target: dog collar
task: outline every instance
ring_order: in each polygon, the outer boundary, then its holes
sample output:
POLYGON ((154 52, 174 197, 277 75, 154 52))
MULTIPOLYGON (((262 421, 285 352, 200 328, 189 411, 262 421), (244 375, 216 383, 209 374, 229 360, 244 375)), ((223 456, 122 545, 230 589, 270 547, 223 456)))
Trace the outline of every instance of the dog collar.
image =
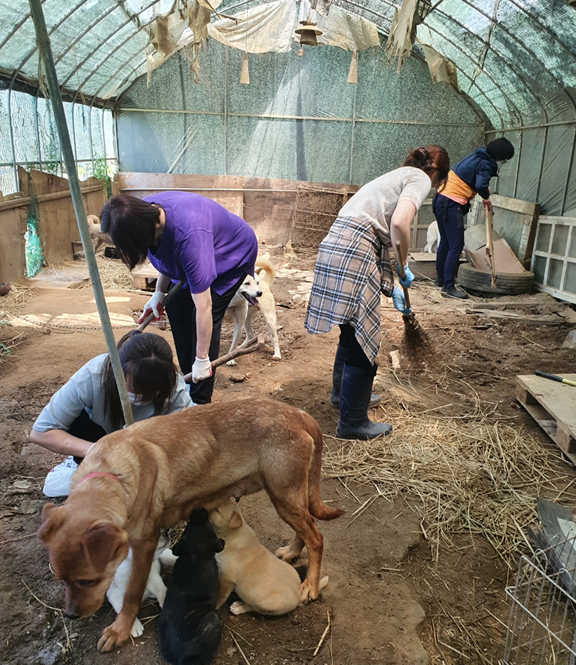
POLYGON ((118 482, 120 482, 119 478, 116 476, 110 473, 104 472, 93 472, 88 474, 82 478, 81 483, 91 477, 108 477, 113 479, 118 482))

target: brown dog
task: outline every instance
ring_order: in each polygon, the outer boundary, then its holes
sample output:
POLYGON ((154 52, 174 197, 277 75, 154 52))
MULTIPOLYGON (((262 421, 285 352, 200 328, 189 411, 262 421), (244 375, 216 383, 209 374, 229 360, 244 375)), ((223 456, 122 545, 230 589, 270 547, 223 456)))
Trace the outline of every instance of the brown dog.
POLYGON ((252 398, 225 403, 202 405, 170 415, 156 417, 103 437, 90 451, 72 478, 69 497, 62 507, 49 503, 44 506, 39 537, 46 545, 54 575, 66 583, 65 611, 68 617, 85 617, 95 612, 101 605, 116 569, 132 547, 133 554, 132 570, 122 609, 113 624, 105 629, 97 647, 102 651, 109 651, 128 639, 143 596, 160 530, 187 518, 192 510, 199 507, 210 509, 229 497, 238 497, 265 488, 281 518, 295 530, 296 536, 292 544, 279 550, 276 555, 288 561, 297 558, 305 544, 309 555, 308 574, 301 586, 302 601, 314 600, 318 597, 323 540, 312 518, 330 520, 340 516, 343 511, 327 507, 320 497, 322 434, 316 421, 308 414, 291 406, 269 399, 259 400, 257 413, 252 398))

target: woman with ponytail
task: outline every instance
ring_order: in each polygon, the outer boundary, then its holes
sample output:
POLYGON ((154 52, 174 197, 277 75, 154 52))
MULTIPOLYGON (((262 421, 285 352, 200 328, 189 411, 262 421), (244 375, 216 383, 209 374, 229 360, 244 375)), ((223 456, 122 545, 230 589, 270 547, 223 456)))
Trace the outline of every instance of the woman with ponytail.
MULTIPOLYGON (((402 167, 381 176, 363 186, 344 206, 320 246, 315 268, 313 285, 306 315, 305 326, 309 333, 327 333, 335 324, 340 326, 340 338, 333 369, 332 405, 341 409, 336 434, 340 439, 368 439, 391 433, 392 425, 373 422, 368 418, 368 408, 379 401, 379 396, 372 394, 373 381, 377 368, 375 361, 380 346, 380 294, 391 296, 395 307, 404 314, 409 314, 402 290, 394 286, 393 274, 389 258, 389 247, 399 241, 403 256, 407 256, 411 223, 417 211, 427 197, 432 186, 437 187, 443 184, 449 171, 449 158, 445 149, 436 145, 427 145, 410 151, 402 167)), ((406 263, 403 287, 409 288, 413 277, 406 263)))

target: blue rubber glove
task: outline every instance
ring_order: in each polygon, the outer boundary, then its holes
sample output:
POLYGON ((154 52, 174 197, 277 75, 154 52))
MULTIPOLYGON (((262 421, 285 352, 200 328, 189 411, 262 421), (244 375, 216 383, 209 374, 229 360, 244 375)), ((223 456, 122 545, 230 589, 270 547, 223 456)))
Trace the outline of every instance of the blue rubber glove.
POLYGON ((400 274, 398 263, 396 263, 396 266, 400 283, 403 288, 410 288, 411 283, 414 279, 414 275, 410 270, 407 263, 404 267, 405 279, 403 280, 401 279, 400 274))
POLYGON ((406 307, 406 303, 403 291, 399 287, 395 287, 392 294, 392 299, 394 307, 398 310, 405 316, 409 316, 412 311, 412 307, 406 307))

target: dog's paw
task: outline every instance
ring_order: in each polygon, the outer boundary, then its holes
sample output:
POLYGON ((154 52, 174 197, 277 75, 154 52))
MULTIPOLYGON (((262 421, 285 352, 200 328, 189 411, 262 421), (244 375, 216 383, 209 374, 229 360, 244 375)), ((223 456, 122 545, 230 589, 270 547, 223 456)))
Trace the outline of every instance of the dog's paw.
POLYGON ((119 623, 117 619, 113 624, 105 628, 99 641, 98 642, 97 647, 100 652, 108 652, 119 646, 129 639, 131 627, 129 627, 127 631, 123 622, 119 623))
POLYGON ((278 354, 274 354, 272 357, 273 360, 279 361, 281 360, 281 356, 280 351, 278 354))
POLYGON ((279 548, 275 553, 275 556, 280 559, 289 563, 293 561, 298 558, 300 552, 294 552, 291 546, 290 545, 279 548))
POLYGON ((226 362, 227 367, 228 366, 236 366, 237 364, 235 360, 233 359, 232 359, 226 362))
POLYGON ((136 618, 132 627, 131 634, 132 637, 135 638, 142 636, 144 632, 144 627, 138 618, 136 618))
POLYGON ((300 597, 301 601, 305 604, 312 601, 316 600, 318 597, 318 588, 314 589, 313 587, 307 579, 305 579, 300 586, 300 597))
POLYGON ((230 605, 230 612, 235 615, 240 615, 245 613, 249 611, 248 607, 244 603, 239 601, 236 601, 230 605))

